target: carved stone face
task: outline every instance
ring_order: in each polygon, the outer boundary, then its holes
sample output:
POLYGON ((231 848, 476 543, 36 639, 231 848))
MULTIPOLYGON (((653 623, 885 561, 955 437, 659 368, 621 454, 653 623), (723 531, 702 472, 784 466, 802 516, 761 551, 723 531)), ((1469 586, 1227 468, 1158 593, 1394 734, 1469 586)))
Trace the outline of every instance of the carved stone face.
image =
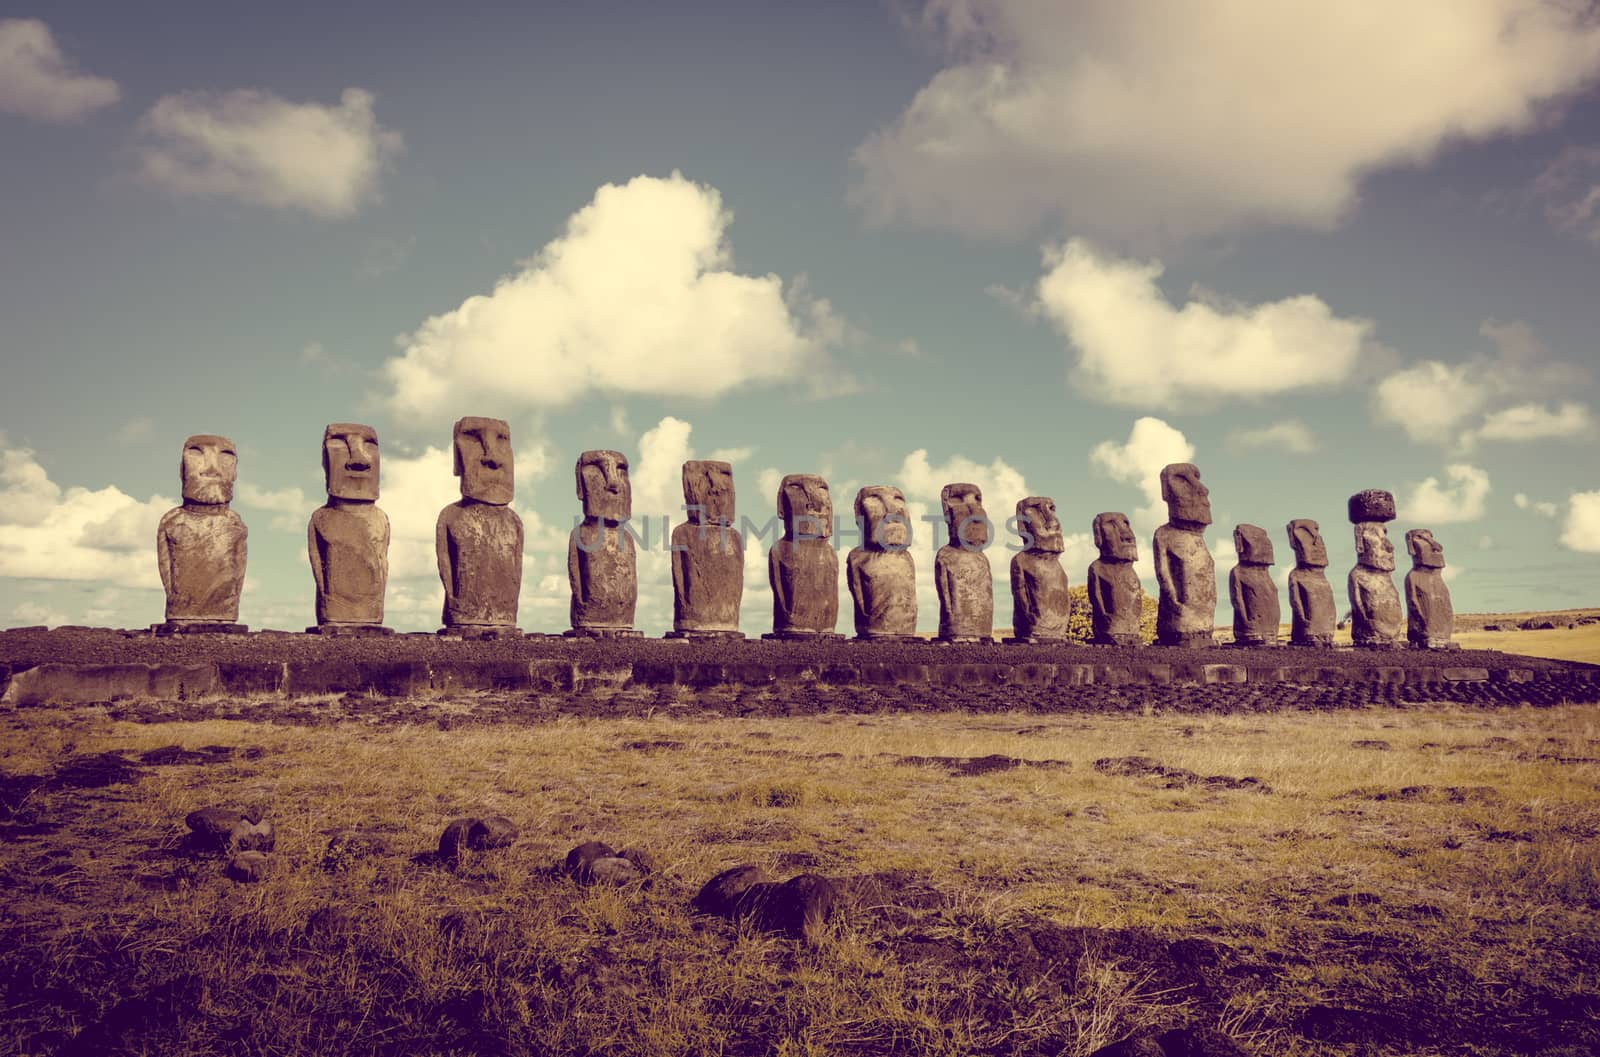
POLYGON ((184 501, 207 505, 224 505, 231 502, 237 467, 237 456, 235 446, 228 438, 217 435, 193 435, 186 440, 182 454, 180 468, 184 501))
POLYGON ((1162 499, 1167 503, 1170 521, 1209 525, 1212 519, 1208 488, 1200 481, 1200 472, 1194 464, 1181 463, 1167 465, 1161 472, 1162 499))
POLYGON ((863 546, 875 550, 904 549, 909 543, 910 523, 905 499, 900 489, 893 486, 876 485, 862 488, 857 494, 855 501, 855 512, 858 522, 863 522, 863 546))
POLYGON ((1395 568, 1394 547, 1388 536, 1386 528, 1382 522, 1364 522, 1355 526, 1354 533, 1358 564, 1377 571, 1392 572, 1395 568))
POLYGON ((1288 523, 1286 529, 1298 565, 1319 568, 1328 566, 1327 551, 1317 522, 1309 519, 1297 519, 1288 523))
POLYGON ((826 539, 832 535, 834 512, 828 483, 821 476, 813 474, 792 474, 783 477, 778 494, 778 512, 785 525, 786 538, 826 539))
POLYGON ((507 505, 512 501, 514 490, 513 453, 509 438, 509 426, 504 420, 470 416, 458 420, 454 428, 454 474, 461 478, 461 493, 463 497, 494 505, 507 505))
POLYGON ((1407 532, 1405 540, 1415 568, 1443 568, 1445 563, 1442 546, 1435 540, 1430 530, 1424 529, 1414 529, 1407 532))
POLYGON ((1137 540, 1126 515, 1119 512, 1106 512, 1096 516, 1093 523, 1094 540, 1103 560, 1129 562, 1137 560, 1138 554, 1137 540))
POLYGON ((365 424, 337 423, 326 426, 323 444, 323 465, 328 495, 333 498, 361 501, 376 501, 379 496, 379 450, 375 430, 365 424))
POLYGON ((730 525, 735 512, 735 495, 731 464, 725 461, 705 460, 691 460, 684 463, 682 469, 682 481, 689 522, 697 524, 730 525))
POLYGON ((1037 552, 1058 554, 1064 552, 1064 535, 1054 501, 1048 497, 1032 496, 1018 501, 1016 508, 1016 517, 1019 529, 1023 529, 1033 536, 1033 544, 1027 549, 1037 552))
POLYGON ((1235 527, 1233 536, 1238 560, 1244 564, 1268 566, 1274 563, 1274 552, 1272 543, 1265 530, 1257 526, 1245 524, 1241 524, 1235 527))
POLYGON ((575 471, 578 497, 582 500, 584 517, 619 522, 631 518, 631 484, 628 472, 628 460, 622 453, 611 450, 592 450, 583 452, 576 464, 575 471))
POLYGON ((958 541, 967 548, 980 549, 986 547, 989 541, 989 522, 982 503, 982 495, 978 486, 968 483, 954 483, 945 485, 941 492, 941 502, 951 544, 958 541))

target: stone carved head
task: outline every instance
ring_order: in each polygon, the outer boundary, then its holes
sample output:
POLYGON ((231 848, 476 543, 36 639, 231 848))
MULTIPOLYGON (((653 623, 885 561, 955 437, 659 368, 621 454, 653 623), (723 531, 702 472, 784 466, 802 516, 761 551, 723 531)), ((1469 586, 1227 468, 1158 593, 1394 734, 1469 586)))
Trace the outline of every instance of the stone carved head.
POLYGON ((682 483, 685 502, 688 507, 688 519, 692 524, 731 525, 735 512, 735 494, 731 463, 725 461, 709 460, 689 460, 682 465, 682 483))
POLYGON ((949 536, 950 543, 969 549, 981 550, 988 545, 990 537, 990 524, 983 506, 981 491, 977 485, 968 483, 952 483, 944 486, 941 491, 941 502, 949 536))
POLYGON ((1200 481, 1200 472, 1195 465, 1187 463, 1168 464, 1160 473, 1162 499, 1168 504, 1169 521, 1203 525, 1211 524, 1212 518, 1208 488, 1200 481))
POLYGON ((1380 572, 1392 572, 1395 568, 1394 546, 1390 540, 1384 523, 1375 521, 1357 523, 1354 528, 1357 561, 1358 565, 1380 572))
POLYGON ((784 523, 786 539, 826 539, 832 535, 834 511, 828 483, 822 476, 813 474, 789 474, 782 479, 777 496, 778 512, 784 523))
POLYGON ((1406 533, 1406 544, 1415 568, 1427 568, 1436 569, 1445 567, 1443 548, 1434 538, 1430 530, 1424 529, 1413 529, 1406 533))
POLYGON ((1138 545, 1127 516, 1119 512, 1104 512, 1096 516, 1093 523, 1094 542, 1098 549, 1102 560, 1120 562, 1132 562, 1138 559, 1138 545))
POLYGON ((1274 562, 1274 552, 1272 543, 1265 530, 1257 526, 1246 524, 1236 525, 1233 535, 1238 561, 1248 565, 1271 566, 1274 562))
POLYGON ((631 484, 628 471, 628 460, 622 453, 611 450, 590 450, 582 453, 575 466, 577 495, 581 500, 585 518, 599 518, 609 521, 620 522, 631 518, 631 484))
POLYGON ((509 437, 509 425, 503 420, 469 415, 457 421, 453 433, 454 458, 453 473, 461 479, 462 497, 493 505, 509 505, 514 495, 513 453, 509 437))
POLYGON ((857 521, 861 526, 863 546, 871 550, 902 550, 910 544, 910 523, 905 499, 899 487, 872 484, 859 490, 855 499, 854 508, 857 521))
POLYGON ((1297 519, 1287 523, 1286 530, 1298 565, 1313 568, 1322 568, 1328 565, 1328 557, 1325 543, 1321 535, 1318 522, 1308 519, 1297 519))
POLYGON ((330 497, 354 501, 375 502, 379 496, 379 448, 375 430, 369 425, 350 423, 334 423, 325 428, 322 459, 327 492, 330 497))
POLYGON ((1058 554, 1064 552, 1064 534, 1053 499, 1040 496, 1029 496, 1018 501, 1016 507, 1016 518, 1019 530, 1025 532, 1032 537, 1032 544, 1026 549, 1032 552, 1058 554))
POLYGON ((203 505, 225 505, 231 502, 237 471, 237 455, 235 446, 230 439, 217 435, 202 434, 190 436, 185 442, 180 463, 183 499, 187 502, 203 505))

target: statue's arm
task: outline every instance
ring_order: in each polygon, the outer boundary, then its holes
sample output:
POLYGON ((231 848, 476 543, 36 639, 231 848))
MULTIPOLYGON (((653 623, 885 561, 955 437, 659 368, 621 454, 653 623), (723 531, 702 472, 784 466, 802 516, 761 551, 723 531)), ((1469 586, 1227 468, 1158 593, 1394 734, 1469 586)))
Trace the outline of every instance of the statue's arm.
POLYGON ((445 594, 447 607, 453 606, 455 601, 455 580, 454 571, 451 567, 449 547, 449 530, 448 515, 451 508, 447 506, 439 515, 436 524, 435 544, 437 567, 445 594))
POLYGON ((1229 572, 1229 595, 1232 606, 1236 613, 1247 614, 1246 601, 1243 589, 1242 580, 1237 567, 1229 572))
POLYGON ((775 606, 778 612, 786 614, 792 611, 782 575, 779 553, 780 540, 774 543, 769 550, 768 559, 768 575, 770 587, 773 593, 775 606))
POLYGON ((315 511, 308 523, 307 535, 309 560, 312 570, 317 593, 319 597, 326 593, 325 571, 323 564, 317 520, 317 515, 315 511))
POLYGON ((581 601, 584 597, 582 590, 579 561, 580 538, 581 526, 575 526, 569 538, 568 563, 569 583, 573 597, 581 601))
POLYGON ((847 578, 849 590, 857 613, 864 613, 866 609, 863 578, 860 572, 861 563, 854 554, 847 559, 847 578))
POLYGON ((687 544, 680 541, 680 533, 675 529, 671 540, 670 555, 671 572, 674 592, 676 598, 687 600, 687 544))
POLYGON ((1153 548, 1155 572, 1161 594, 1172 598, 1181 605, 1184 600, 1172 572, 1170 549, 1158 532, 1153 541, 1153 548))
POLYGON ((170 594, 172 589, 171 546, 168 534, 168 526, 172 517, 170 512, 162 518, 158 528, 156 541, 158 569, 164 590, 170 594))

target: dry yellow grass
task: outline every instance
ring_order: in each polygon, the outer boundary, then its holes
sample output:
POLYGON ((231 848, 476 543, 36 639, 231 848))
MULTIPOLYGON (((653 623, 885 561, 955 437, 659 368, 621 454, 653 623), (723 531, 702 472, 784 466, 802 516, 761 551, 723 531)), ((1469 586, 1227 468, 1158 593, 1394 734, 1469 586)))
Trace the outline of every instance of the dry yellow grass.
POLYGON ((1297 1030, 1304 1010, 1404 1000, 1458 1034, 1489 1014, 1513 1023, 1553 995, 1592 991, 1600 953, 1571 946, 1600 909, 1600 709, 1424 710, 1225 716, 835 715, 804 719, 561 720, 524 729, 355 724, 315 728, 274 724, 265 700, 259 722, 126 724, 89 709, 0 715, 0 771, 43 774, 73 753, 221 744, 264 751, 220 765, 149 768, 135 785, 37 793, 12 806, 13 822, 60 821, 63 828, 4 843, 1 969, 31 980, 0 1038, 0 1052, 55 1052, 122 1000, 174 979, 200 981, 190 1021, 139 1035, 140 1045, 174 1054, 236 1047, 242 1029, 258 1052, 452 1052, 445 1041, 509 1053, 1087 1053, 1137 1027, 1195 1021, 1221 1027, 1275 1055, 1324 1052, 1297 1030), (691 917, 685 905, 701 881, 741 862, 842 877, 891 872, 926 893, 891 914, 856 904, 819 948, 691 917), (1108 955, 1046 970, 1007 960, 1035 929, 1139 929, 1167 939, 1201 935, 1261 969, 1208 1003, 1161 990, 1140 962, 1108 955), (188 810, 250 799, 267 803, 280 834, 271 878, 257 887, 234 886, 213 862, 173 855, 188 810), (582 890, 551 869, 572 845, 590 838, 651 849, 660 869, 649 889, 582 890), (494 812, 513 818, 523 834, 509 851, 481 854, 455 873, 418 861, 451 817, 494 812), (390 851, 325 871, 327 834, 354 824, 386 835, 390 851), (994 756, 1025 762, 969 778, 901 758, 994 756), (1098 759, 1149 756, 1175 773, 1168 777, 1105 773, 1098 759), (440 919, 465 910, 489 923, 462 940, 441 938, 440 919), (1181 774, 1261 779, 1271 792, 1194 781, 1181 774), (308 926, 330 905, 353 924, 325 934, 308 926))

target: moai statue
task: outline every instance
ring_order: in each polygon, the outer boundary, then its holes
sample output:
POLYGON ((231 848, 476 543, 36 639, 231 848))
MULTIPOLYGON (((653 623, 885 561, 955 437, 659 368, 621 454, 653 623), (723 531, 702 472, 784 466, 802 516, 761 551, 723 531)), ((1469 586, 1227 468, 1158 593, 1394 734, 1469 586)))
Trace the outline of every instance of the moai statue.
POLYGON ((316 625, 306 631, 324 634, 390 634, 390 629, 382 627, 390 535, 389 519, 376 504, 379 494, 379 450, 375 430, 366 424, 336 423, 325 428, 322 456, 328 501, 313 513, 308 528, 308 551, 316 588, 316 625))
POLYGON ((1094 541, 1101 555, 1088 568, 1087 589, 1091 609, 1092 643, 1097 645, 1138 646, 1142 643, 1141 625, 1144 601, 1144 591, 1133 564, 1138 558, 1136 538, 1125 514, 1118 512, 1105 512, 1096 516, 1093 523, 1094 541))
POLYGON ((915 638, 917 611, 915 565, 910 549, 910 525, 905 499, 899 487, 877 485, 861 488, 853 505, 863 544, 851 550, 847 560, 848 585, 854 602, 856 636, 857 640, 903 640, 915 638))
POLYGON ((1439 649, 1453 649, 1453 608, 1449 591, 1442 572, 1445 565, 1442 547, 1427 529, 1413 529, 1406 533, 1407 548, 1414 564, 1404 580, 1408 618, 1407 637, 1412 648, 1439 649))
POLYGON ((768 555, 769 582, 773 593, 773 631, 763 639, 841 638, 837 631, 839 561, 830 539, 833 531, 833 507, 828 484, 819 474, 793 474, 783 477, 777 496, 777 510, 784 524, 784 536, 773 544, 768 555))
POLYGON ((642 634, 632 628, 637 598, 636 547, 625 524, 631 516, 631 488, 626 457, 618 451, 593 450, 582 453, 575 466, 577 496, 582 500, 583 520, 570 534, 568 570, 571 589, 571 629, 564 634, 570 637, 636 637, 642 634))
POLYGON ((1013 637, 1006 642, 1027 643, 1058 642, 1065 639, 1071 611, 1068 577, 1061 564, 1061 554, 1064 549, 1064 535, 1052 498, 1031 496, 1018 501, 1015 512, 1018 529, 1030 543, 1013 557, 1009 568, 1013 605, 1013 637))
POLYGON ((1217 599, 1214 560, 1205 543, 1204 528, 1212 521, 1208 489, 1201 483, 1199 470, 1193 464, 1181 463, 1167 465, 1161 472, 1162 496, 1168 507, 1169 521, 1154 532, 1154 561, 1159 590, 1157 641, 1160 645, 1190 647, 1212 645, 1217 599))
POLYGON ((1352 640, 1357 647, 1392 648, 1398 645, 1401 628, 1401 604, 1392 576, 1395 569, 1394 548, 1387 534, 1386 523, 1396 518, 1392 493, 1374 489, 1353 494, 1348 501, 1348 516, 1354 527, 1356 562, 1348 577, 1348 591, 1351 608, 1352 640))
POLYGON ((1280 612, 1278 588, 1269 570, 1274 560, 1273 546, 1265 530, 1254 525, 1240 524, 1234 529, 1234 541, 1238 562, 1230 572, 1229 588, 1233 611, 1234 645, 1239 646, 1272 646, 1278 643, 1280 612))
POLYGON ((157 563, 166 594, 165 623, 152 626, 157 635, 196 631, 242 633, 248 628, 237 623, 240 597, 245 573, 247 529, 239 515, 230 508, 237 467, 236 447, 227 437, 202 434, 187 438, 180 461, 183 503, 162 516, 157 533, 157 563))
POLYGON ((667 638, 741 638, 739 618, 744 578, 744 543, 732 524, 735 512, 735 493, 731 465, 725 461, 695 460, 682 464, 682 485, 689 520, 674 527, 671 538, 671 558, 674 595, 674 627, 667 638))
POLYGON ((935 580, 940 607, 938 640, 942 642, 987 642, 993 639, 993 584, 990 563, 984 550, 989 544, 990 523, 983 508, 981 491, 975 484, 953 483, 942 487, 941 501, 949 538, 936 555, 935 580))
POLYGON ((1324 571, 1328 564, 1327 552, 1317 521, 1297 518, 1286 525, 1287 533, 1296 557, 1296 566, 1289 574, 1288 585, 1291 613, 1291 645, 1314 647, 1332 646, 1337 616, 1333 591, 1324 571))
POLYGON ((506 421, 470 415, 455 422, 453 433, 453 474, 460 478, 461 500, 442 509, 436 525, 436 555, 444 592, 441 635, 483 638, 521 636, 516 624, 522 573, 524 531, 521 519, 509 506, 514 492, 513 453, 506 421))

